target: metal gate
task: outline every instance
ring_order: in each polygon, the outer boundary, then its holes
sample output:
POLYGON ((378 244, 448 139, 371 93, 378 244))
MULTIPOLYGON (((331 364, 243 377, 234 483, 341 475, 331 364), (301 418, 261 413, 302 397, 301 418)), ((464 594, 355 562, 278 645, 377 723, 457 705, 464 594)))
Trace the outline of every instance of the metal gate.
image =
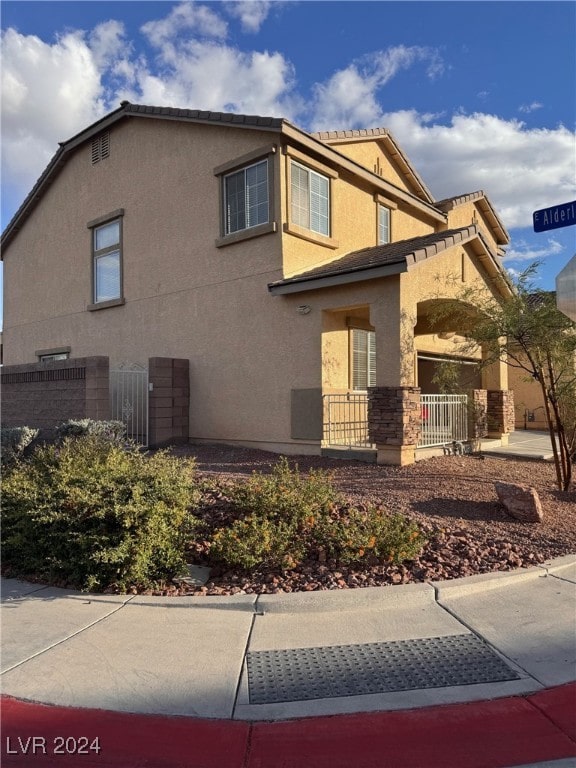
POLYGON ((144 446, 148 446, 148 393, 149 389, 148 370, 139 364, 121 364, 116 368, 110 370, 110 396, 111 418, 123 422, 126 427, 127 437, 144 446))
POLYGON ((442 445, 454 441, 466 441, 468 436, 468 418, 467 395, 423 394, 420 396, 421 408, 421 436, 417 447, 428 447, 442 445))
POLYGON ((326 446, 364 447, 374 447, 369 438, 368 425, 368 394, 348 393, 346 394, 332 394, 323 396, 324 406, 324 428, 323 441, 326 446))

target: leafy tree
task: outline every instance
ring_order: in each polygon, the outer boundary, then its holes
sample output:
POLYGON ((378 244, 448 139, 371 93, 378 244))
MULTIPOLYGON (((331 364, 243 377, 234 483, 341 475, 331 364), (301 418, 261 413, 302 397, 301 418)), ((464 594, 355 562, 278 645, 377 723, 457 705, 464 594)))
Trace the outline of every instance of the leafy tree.
POLYGON ((536 289, 531 280, 539 264, 535 262, 514 281, 511 296, 507 299, 497 297, 484 286, 475 285, 464 290, 456 299, 444 301, 435 312, 434 322, 445 322, 448 318, 456 323, 461 334, 463 328, 466 338, 459 350, 465 355, 482 349, 483 367, 499 361, 522 371, 539 385, 542 395, 547 426, 551 437, 558 488, 567 492, 571 488, 573 463, 576 459, 576 324, 558 310, 554 293, 536 289))

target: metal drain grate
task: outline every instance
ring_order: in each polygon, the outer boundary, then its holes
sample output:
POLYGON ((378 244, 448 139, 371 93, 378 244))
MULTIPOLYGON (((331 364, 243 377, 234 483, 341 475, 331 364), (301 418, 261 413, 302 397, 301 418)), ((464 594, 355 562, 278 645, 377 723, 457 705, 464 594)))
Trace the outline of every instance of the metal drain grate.
POLYGON ((450 686, 458 686, 519 679, 519 675, 483 642, 471 633, 461 635, 378 643, 250 652, 247 655, 249 698, 251 704, 262 704, 348 696, 450 686))

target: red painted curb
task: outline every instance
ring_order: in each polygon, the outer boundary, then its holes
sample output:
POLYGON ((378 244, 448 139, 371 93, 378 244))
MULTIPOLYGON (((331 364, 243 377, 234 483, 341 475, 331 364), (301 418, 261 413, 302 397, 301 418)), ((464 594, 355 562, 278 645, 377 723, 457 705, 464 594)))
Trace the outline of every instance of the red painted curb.
POLYGON ((73 765, 88 768, 459 768, 499 768, 576 756, 576 682, 527 696, 408 710, 319 717, 272 723, 213 720, 120 713, 101 710, 65 708, 27 702, 2 697, 2 766, 65 768, 73 765))
POLYGON ((2 738, 1 765, 30 768, 47 766, 54 768, 77 766, 85 768, 198 768, 241 768, 247 750, 250 724, 238 721, 212 720, 119 713, 104 710, 65 708, 31 703, 2 697, 2 738), (89 748, 98 740, 99 752, 89 748), (27 740, 36 736, 38 740, 36 744, 27 740))

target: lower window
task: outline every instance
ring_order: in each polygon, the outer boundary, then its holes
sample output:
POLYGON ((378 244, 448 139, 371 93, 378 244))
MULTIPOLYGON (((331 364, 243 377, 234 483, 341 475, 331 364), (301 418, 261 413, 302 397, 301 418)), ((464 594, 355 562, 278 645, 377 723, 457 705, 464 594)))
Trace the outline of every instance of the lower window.
POLYGON ((351 329, 351 357, 352 371, 351 382, 353 390, 365 391, 376 384, 376 365, 375 332, 361 329, 351 329))

